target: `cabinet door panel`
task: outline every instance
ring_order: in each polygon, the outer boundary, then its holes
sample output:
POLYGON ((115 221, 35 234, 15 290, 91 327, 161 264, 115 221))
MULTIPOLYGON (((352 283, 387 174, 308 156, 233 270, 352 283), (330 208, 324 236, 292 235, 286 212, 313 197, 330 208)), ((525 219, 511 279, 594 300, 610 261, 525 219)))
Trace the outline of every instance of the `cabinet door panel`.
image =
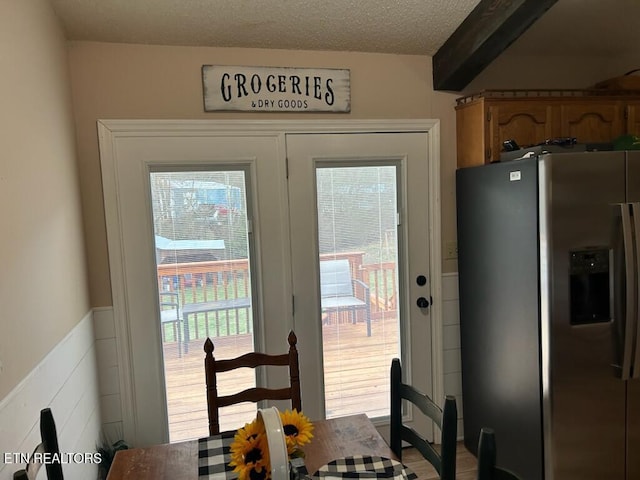
POLYGON ((626 124, 626 129, 625 133, 640 136, 640 102, 636 103, 628 103, 626 109, 627 107, 626 124))
POLYGON ((597 103, 592 102, 588 103, 579 103, 561 106, 561 135, 567 137, 575 137, 579 143, 609 142, 624 133, 623 117, 621 104, 617 102, 597 103))
POLYGON ((481 165, 489 160, 486 152, 488 149, 487 139, 488 131, 485 125, 485 121, 484 102, 478 101, 472 103, 463 105, 456 108, 457 164, 459 168, 481 165))
POLYGON ((504 140, 513 139, 522 147, 537 144, 553 136, 553 132, 551 120, 551 106, 542 104, 538 102, 525 102, 519 101, 511 104, 504 103, 490 107, 491 114, 489 123, 490 133, 491 154, 492 160, 498 160, 504 140))

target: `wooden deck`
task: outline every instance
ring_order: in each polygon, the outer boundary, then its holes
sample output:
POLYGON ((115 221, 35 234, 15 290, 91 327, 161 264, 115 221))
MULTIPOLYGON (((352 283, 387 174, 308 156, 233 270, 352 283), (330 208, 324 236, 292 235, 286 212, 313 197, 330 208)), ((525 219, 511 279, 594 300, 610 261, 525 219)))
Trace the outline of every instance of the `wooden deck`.
MULTIPOLYGON (((366 337, 366 324, 333 321, 323 327, 323 333, 327 418, 365 412, 371 417, 387 415, 389 410, 389 370, 392 358, 399 355, 398 329, 396 316, 383 317, 372 321, 372 336, 366 337)), ((188 353, 178 356, 177 342, 165 342, 164 347, 170 438, 171 442, 198 438, 208 435, 208 424, 205 392, 203 339, 190 342, 188 353)), ((229 358, 253 350, 251 335, 233 335, 214 339, 216 358, 229 358)), ((221 430, 237 428, 255 417, 255 404, 245 404, 226 408, 221 411, 221 430)), ((252 385, 254 379, 252 370, 248 369, 241 373, 233 372, 219 375, 218 388, 223 395, 225 390, 236 391, 252 385)), ((286 348, 286 342, 283 338, 283 352, 286 348)), ((304 377, 301 381, 304 389, 304 377)))

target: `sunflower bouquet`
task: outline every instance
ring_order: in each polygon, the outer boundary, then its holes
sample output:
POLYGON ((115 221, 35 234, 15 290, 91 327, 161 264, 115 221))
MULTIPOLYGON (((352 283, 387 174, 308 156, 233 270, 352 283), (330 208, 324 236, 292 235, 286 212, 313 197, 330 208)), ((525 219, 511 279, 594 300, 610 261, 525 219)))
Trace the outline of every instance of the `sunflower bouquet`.
MULTIPOLYGON (((271 466, 267 436, 263 423, 257 417, 254 421, 237 430, 230 448, 231 459, 229 466, 234 467, 234 472, 238 474, 238 480, 271 480, 271 466)), ((283 428, 288 456, 291 459, 304 456, 301 447, 310 442, 312 437, 313 425, 303 413, 294 409, 279 413, 283 428)))

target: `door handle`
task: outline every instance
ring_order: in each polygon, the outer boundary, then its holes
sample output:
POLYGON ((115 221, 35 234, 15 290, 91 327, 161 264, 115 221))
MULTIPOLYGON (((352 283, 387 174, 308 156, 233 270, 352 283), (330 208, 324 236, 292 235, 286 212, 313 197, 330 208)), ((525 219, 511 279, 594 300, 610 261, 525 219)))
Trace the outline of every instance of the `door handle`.
POLYGON ((625 310, 624 314, 625 320, 623 345, 621 377, 622 380, 628 380, 631 376, 633 340, 634 312, 635 303, 634 300, 636 293, 634 271, 634 250, 632 240, 630 204, 620 204, 622 227, 624 257, 626 300, 625 310))
MULTIPOLYGON (((635 357, 631 374, 631 378, 640 379, 640 303, 640 279, 636 274, 636 288, 634 297, 635 299, 635 310, 633 313, 635 320, 636 337, 635 342, 635 357)), ((634 269, 637 274, 640 274, 640 203, 632 203, 631 205, 635 242, 634 246, 635 254, 635 264, 634 269)))
POLYGON ((430 303, 430 301, 424 297, 419 297, 416 303, 418 307, 422 309, 427 308, 429 307, 430 303))

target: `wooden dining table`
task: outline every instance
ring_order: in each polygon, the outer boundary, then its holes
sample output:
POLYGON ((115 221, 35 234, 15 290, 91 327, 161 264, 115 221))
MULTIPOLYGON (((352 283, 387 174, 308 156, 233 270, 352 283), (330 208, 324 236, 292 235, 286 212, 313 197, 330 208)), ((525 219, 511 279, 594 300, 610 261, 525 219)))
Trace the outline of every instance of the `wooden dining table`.
MULTIPOLYGON (((305 466, 310 474, 316 472, 318 468, 337 458, 354 455, 367 455, 385 457, 397 460, 397 458, 366 415, 359 414, 312 422, 314 425, 313 440, 303 448, 305 455, 305 466)), ((117 451, 106 480, 198 480, 198 440, 117 451)))

